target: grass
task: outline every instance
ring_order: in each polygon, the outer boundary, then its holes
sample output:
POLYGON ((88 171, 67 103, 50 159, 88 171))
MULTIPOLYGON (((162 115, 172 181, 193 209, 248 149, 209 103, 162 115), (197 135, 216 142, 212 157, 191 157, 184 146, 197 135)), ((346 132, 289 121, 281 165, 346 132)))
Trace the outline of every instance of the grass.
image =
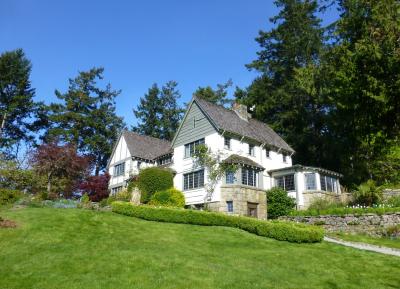
POLYGON ((41 288, 73 289, 79 288, 280 288, 399 288, 400 280, 400 258, 358 250, 328 243, 304 244, 294 244, 256 236, 234 228, 200 226, 151 222, 106 212, 99 212, 73 209, 26 208, 24 209, 9 209, 1 213, 2 217, 15 220, 20 227, 12 229, 0 229, 0 288, 41 288))
POLYGON ((353 242, 361 242, 379 246, 389 247, 391 248, 400 249, 400 239, 391 239, 387 237, 374 237, 366 235, 358 234, 338 233, 334 233, 336 234, 331 234, 332 237, 336 237, 345 240, 353 242))

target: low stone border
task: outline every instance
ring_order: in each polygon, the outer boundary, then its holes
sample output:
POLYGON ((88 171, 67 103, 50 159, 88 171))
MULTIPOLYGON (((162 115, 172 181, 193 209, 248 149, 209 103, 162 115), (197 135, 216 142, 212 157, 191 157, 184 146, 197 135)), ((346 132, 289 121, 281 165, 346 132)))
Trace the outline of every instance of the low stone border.
POLYGON ((389 255, 397 256, 400 257, 400 250, 391 248, 378 246, 364 243, 354 242, 344 241, 344 240, 327 237, 324 237, 324 241, 325 241, 337 244, 362 250, 365 250, 384 254, 389 255))

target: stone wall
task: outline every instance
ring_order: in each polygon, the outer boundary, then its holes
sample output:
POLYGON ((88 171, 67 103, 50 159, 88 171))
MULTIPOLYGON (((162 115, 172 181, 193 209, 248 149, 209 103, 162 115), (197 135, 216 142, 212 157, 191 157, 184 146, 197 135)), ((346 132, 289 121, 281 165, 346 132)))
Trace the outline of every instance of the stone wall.
POLYGON ((233 211, 232 215, 239 215, 246 216, 248 213, 248 203, 252 203, 257 204, 257 218, 262 219, 266 219, 267 215, 266 195, 265 191, 260 189, 239 185, 225 185, 221 187, 221 201, 208 204, 210 210, 215 211, 227 213, 227 206, 226 201, 233 201, 233 211))
POLYGON ((304 206, 299 207, 298 209, 303 210, 305 210, 309 208, 310 204, 312 204, 315 199, 326 199, 332 202, 334 202, 349 203, 352 199, 352 197, 350 193, 343 193, 337 194, 332 192, 320 191, 304 191, 303 194, 304 206))
POLYGON ((395 213, 389 213, 381 215, 374 214, 354 215, 337 216, 333 215, 319 216, 292 216, 280 217, 281 220, 293 221, 303 223, 323 226, 327 232, 337 232, 360 233, 365 233, 371 235, 380 235, 385 228, 391 227, 396 225, 400 225, 400 212, 395 213))

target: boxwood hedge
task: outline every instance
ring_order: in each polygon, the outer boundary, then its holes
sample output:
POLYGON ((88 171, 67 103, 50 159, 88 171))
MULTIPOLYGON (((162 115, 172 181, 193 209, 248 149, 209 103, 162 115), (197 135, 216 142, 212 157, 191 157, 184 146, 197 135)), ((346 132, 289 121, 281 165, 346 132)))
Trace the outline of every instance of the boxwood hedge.
POLYGON ((257 235, 271 238, 282 241, 286 241, 300 243, 310 243, 322 241, 324 233, 322 228, 308 225, 289 222, 277 221, 266 221, 245 217, 239 217, 226 215, 221 213, 217 213, 193 210, 166 208, 158 208, 145 205, 136 206, 129 203, 119 202, 114 202, 112 205, 112 211, 116 213, 152 221, 189 224, 209 226, 224 226, 238 228, 257 235))

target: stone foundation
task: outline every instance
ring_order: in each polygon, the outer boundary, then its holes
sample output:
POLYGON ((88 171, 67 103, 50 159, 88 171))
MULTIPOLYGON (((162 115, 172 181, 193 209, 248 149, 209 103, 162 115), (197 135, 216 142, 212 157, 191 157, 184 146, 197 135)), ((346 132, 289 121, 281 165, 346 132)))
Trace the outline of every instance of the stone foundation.
POLYGON ((311 204, 317 199, 325 199, 334 202, 349 203, 351 200, 351 194, 347 193, 344 193, 338 194, 330 192, 322 191, 304 191, 303 194, 304 205, 299 207, 298 209, 303 210, 304 210, 308 209, 311 204))
POLYGON ((395 213, 389 213, 381 215, 373 214, 366 214, 358 216, 354 215, 337 216, 333 215, 319 216, 292 216, 280 217, 279 219, 303 223, 323 226, 327 232, 336 232, 359 233, 363 233, 371 235, 381 235, 382 231, 386 228, 398 225, 400 224, 400 212, 395 213))
POLYGON ((233 212, 228 214, 244 216, 248 216, 248 205, 252 206, 256 206, 257 210, 257 219, 267 219, 267 212, 266 195, 265 191, 261 189, 238 185, 225 185, 221 187, 221 201, 217 202, 209 203, 208 208, 213 211, 222 212, 227 213, 227 201, 233 201, 233 212))

